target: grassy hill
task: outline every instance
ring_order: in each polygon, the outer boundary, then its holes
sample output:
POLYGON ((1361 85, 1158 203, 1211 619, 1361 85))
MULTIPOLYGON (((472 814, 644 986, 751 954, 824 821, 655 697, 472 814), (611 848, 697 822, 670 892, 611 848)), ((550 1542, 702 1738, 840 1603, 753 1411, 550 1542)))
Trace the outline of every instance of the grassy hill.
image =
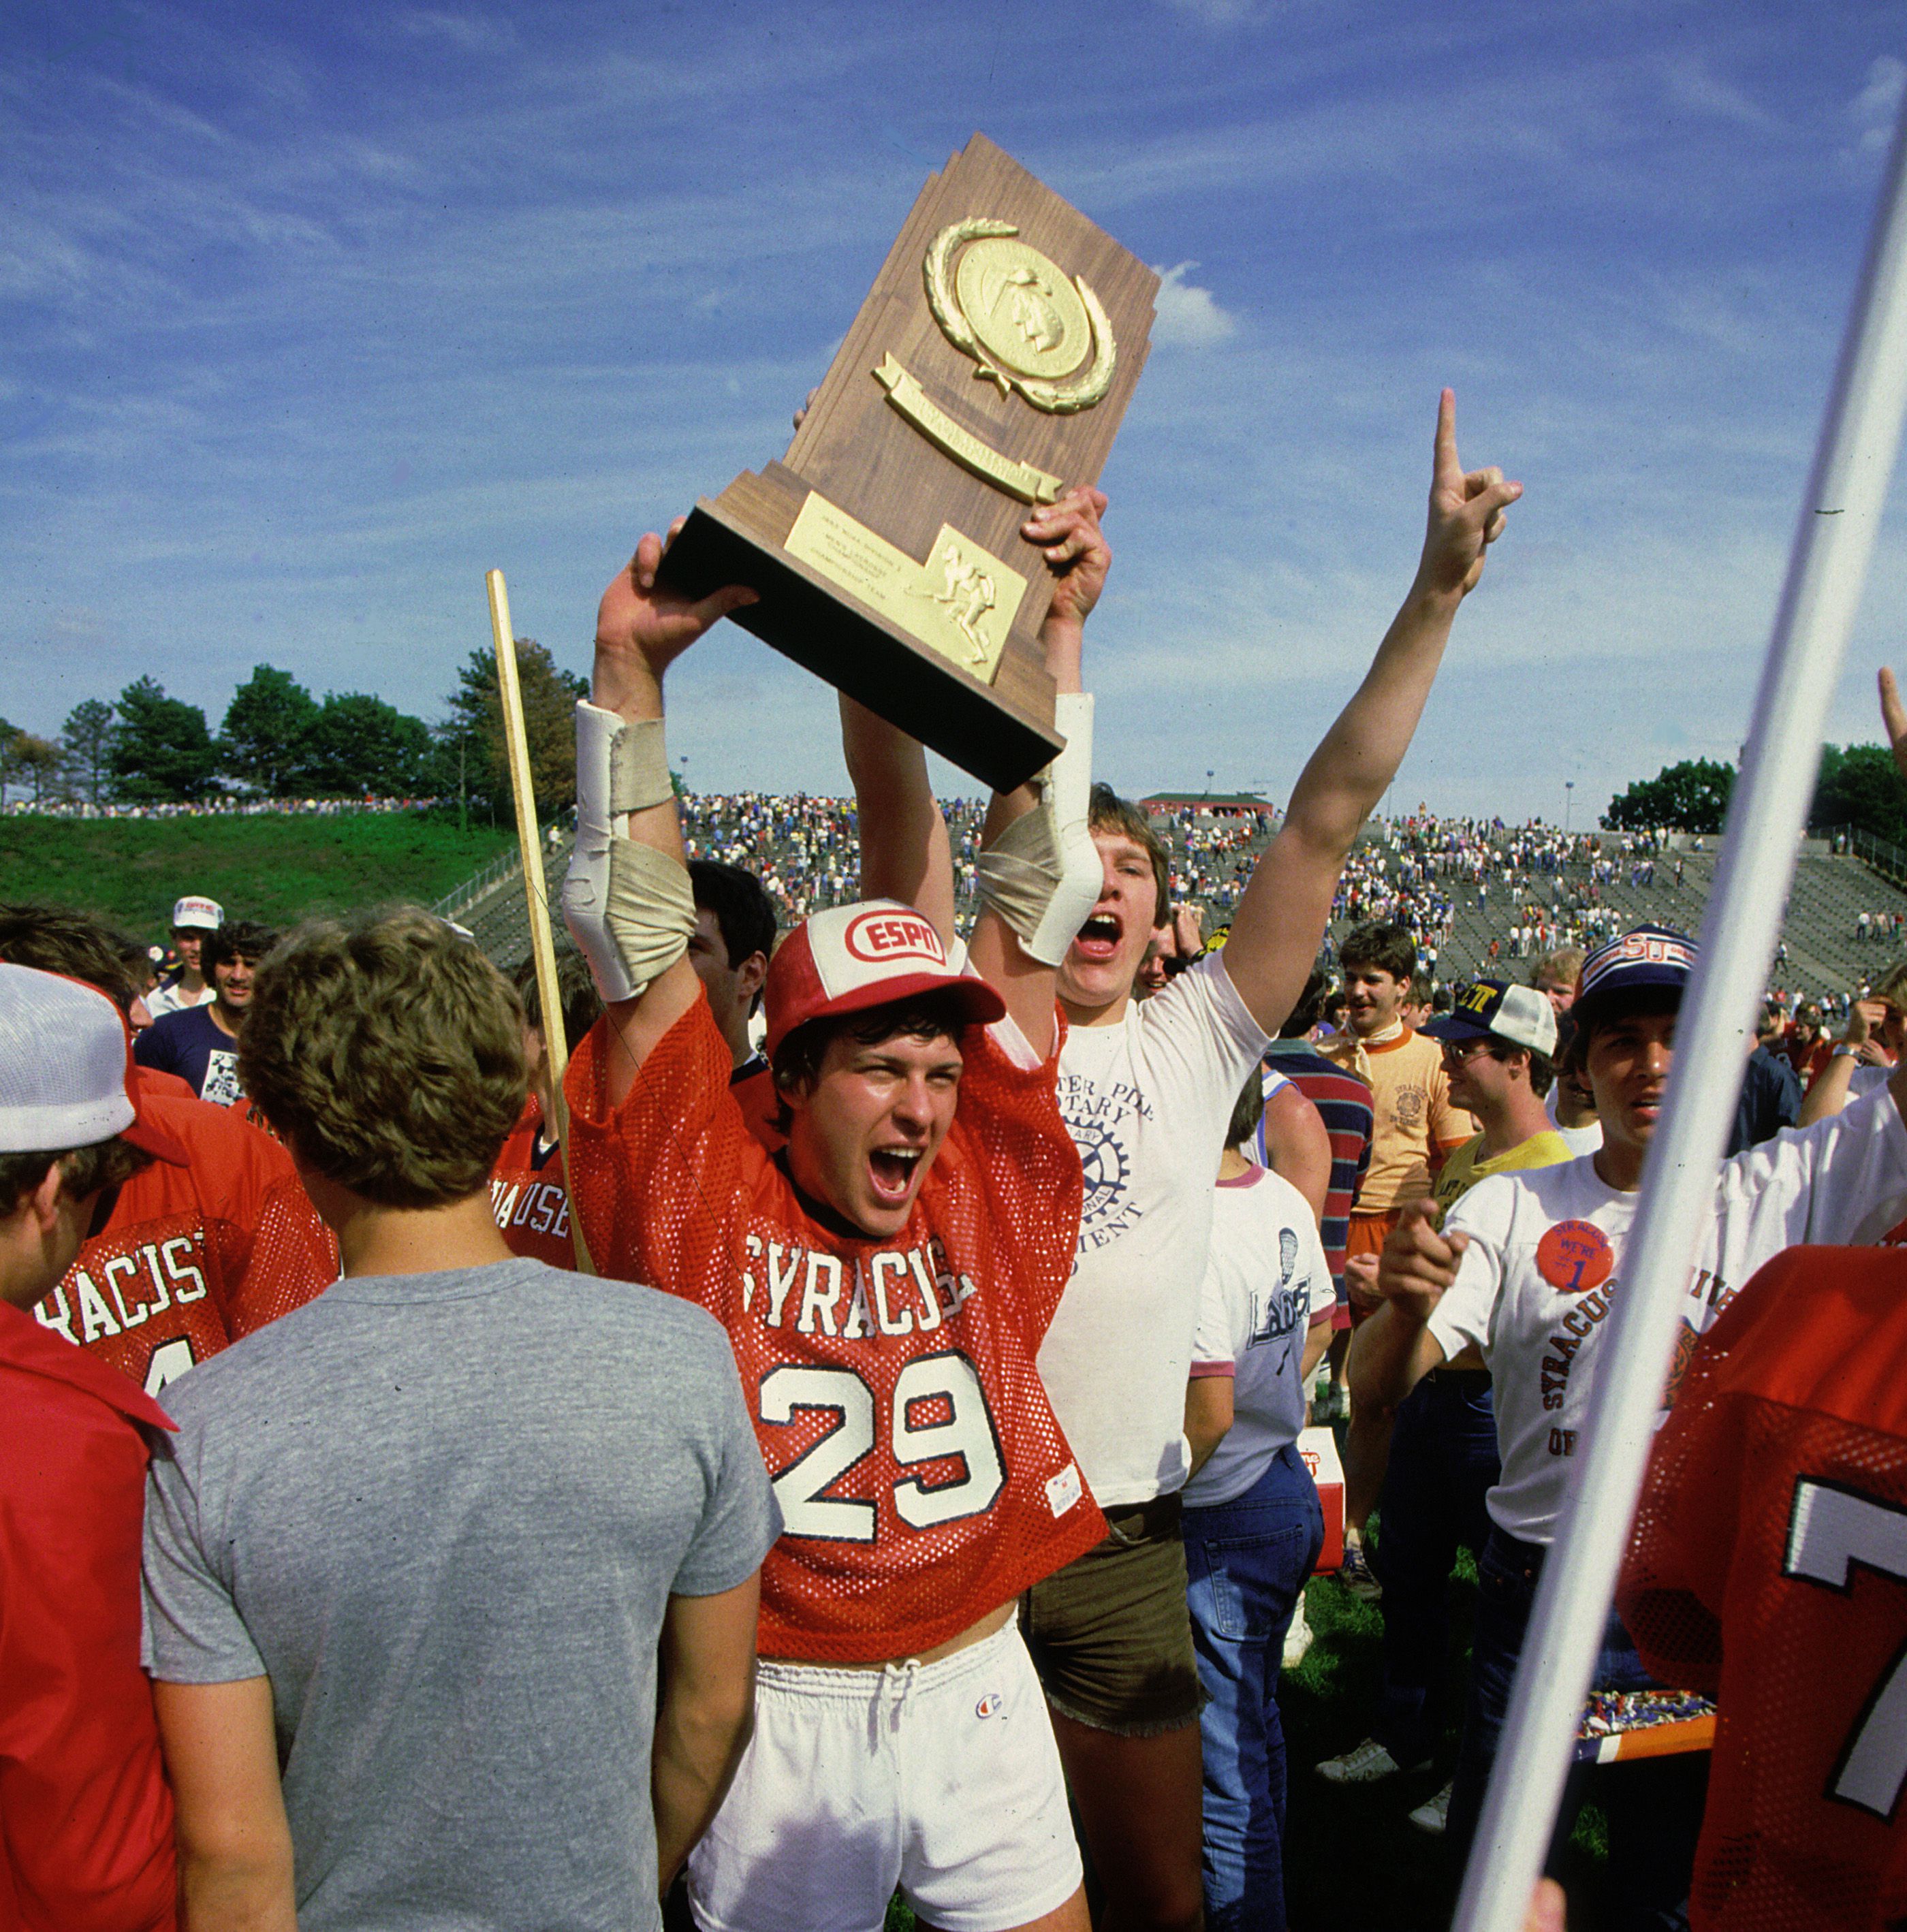
POLYGON ((230 915, 284 926, 308 914, 333 914, 396 900, 431 904, 513 843, 512 832, 476 823, 460 834, 455 814, 362 814, 86 821, 26 816, 0 818, 0 899, 47 904, 95 913, 143 939, 163 940, 175 898, 189 892, 218 898, 230 915))

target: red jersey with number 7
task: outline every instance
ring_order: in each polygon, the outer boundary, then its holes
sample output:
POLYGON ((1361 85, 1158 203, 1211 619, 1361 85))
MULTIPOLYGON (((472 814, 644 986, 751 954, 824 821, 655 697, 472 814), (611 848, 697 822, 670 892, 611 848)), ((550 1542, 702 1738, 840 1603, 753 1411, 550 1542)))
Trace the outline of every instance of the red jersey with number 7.
POLYGON ((1907 1258, 1896 1251, 1804 1246, 1788 1250, 1759 1271, 1695 1347, 1676 1404, 1656 1443, 1617 1605, 1652 1673, 1718 1697, 1718 1728, 1690 1908, 1695 1927, 1753 1932, 1803 1928, 1878 1928, 1907 1916, 1907 1258))
POLYGON ((283 1146, 227 1108, 145 1087, 140 1109, 185 1148, 186 1166, 155 1161, 123 1186, 102 1229, 86 1242, 62 1282, 33 1310, 41 1324, 96 1354, 154 1396, 194 1364, 323 1291, 339 1274, 336 1241, 315 1213, 283 1146))
POLYGON ((726 1326, 784 1519, 784 1532, 764 1562, 758 1648, 764 1655, 812 1661, 876 1662, 920 1652, 952 1637, 1099 1541, 1105 1529, 1037 1375, 1035 1358, 1071 1268, 1083 1191, 1080 1165, 1055 1100, 1056 1061, 1038 1064, 1009 1026, 968 1029, 956 1118, 900 1234, 879 1241, 818 1220, 780 1163, 756 1142, 730 1088, 731 1056, 702 998, 647 1058, 627 1100, 611 1114, 605 1100, 605 1023, 599 1022, 580 1047, 569 1073, 571 1192, 603 1274, 641 1281, 699 1302, 726 1326))

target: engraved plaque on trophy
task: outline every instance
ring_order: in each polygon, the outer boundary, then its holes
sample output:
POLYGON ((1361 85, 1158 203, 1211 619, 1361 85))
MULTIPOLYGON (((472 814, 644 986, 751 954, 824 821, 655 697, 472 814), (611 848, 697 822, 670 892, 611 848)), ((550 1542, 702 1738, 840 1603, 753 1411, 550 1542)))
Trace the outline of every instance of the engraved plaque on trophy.
POLYGON ((981 135, 925 186, 782 460, 741 475, 716 497, 701 500, 665 557, 662 576, 690 596, 742 582, 761 596, 733 620, 996 789, 1019 784, 1049 760, 1062 742, 1053 731, 1053 689, 1036 642, 1052 587, 1041 555, 1018 534, 1030 507, 1098 478, 1146 356, 1158 276, 981 135))

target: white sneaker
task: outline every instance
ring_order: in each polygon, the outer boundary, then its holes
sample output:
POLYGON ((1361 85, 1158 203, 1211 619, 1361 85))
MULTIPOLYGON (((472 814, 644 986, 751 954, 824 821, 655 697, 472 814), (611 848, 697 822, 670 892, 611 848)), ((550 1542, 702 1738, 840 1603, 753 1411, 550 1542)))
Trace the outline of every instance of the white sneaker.
POLYGON ((1305 1658, 1314 1642, 1314 1634, 1308 1622, 1304 1598, 1300 1594, 1284 1640, 1281 1666, 1286 1670, 1295 1670, 1305 1658))
POLYGON ((1454 1787, 1453 1783, 1447 1783, 1436 1795, 1407 1814, 1407 1822, 1416 1829, 1428 1835, 1440 1836, 1446 1833, 1449 1811, 1454 1787))
MULTIPOLYGON (((1378 1782, 1398 1774, 1407 1768, 1399 1766, 1384 1746, 1368 1738, 1350 1752, 1317 1764, 1317 1773, 1328 1781, 1340 1784, 1360 1784, 1378 1782)), ((1429 1760, 1407 1768, 1414 1773, 1429 1768, 1429 1760)))

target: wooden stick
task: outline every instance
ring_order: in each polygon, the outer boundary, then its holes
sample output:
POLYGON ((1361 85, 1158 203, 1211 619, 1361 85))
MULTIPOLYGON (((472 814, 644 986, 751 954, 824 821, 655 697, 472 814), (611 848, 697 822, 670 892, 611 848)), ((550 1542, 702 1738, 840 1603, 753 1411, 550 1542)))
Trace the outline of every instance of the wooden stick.
POLYGON ((578 1270, 596 1274, 573 1198, 569 1196, 566 1170, 569 1136, 563 1081, 569 1057, 525 729, 517 657, 503 574, 494 568, 485 577, 496 653, 503 725, 515 813, 552 1106, 551 1126, 563 1150, 569 1222, 578 1270))

